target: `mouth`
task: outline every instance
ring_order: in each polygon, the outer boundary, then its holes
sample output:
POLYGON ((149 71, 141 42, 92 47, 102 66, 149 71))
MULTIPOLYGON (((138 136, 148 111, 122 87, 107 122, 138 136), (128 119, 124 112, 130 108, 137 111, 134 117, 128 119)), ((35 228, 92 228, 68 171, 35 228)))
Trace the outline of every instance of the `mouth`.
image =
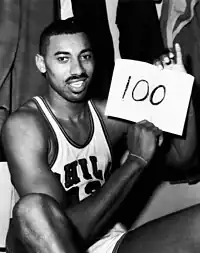
POLYGON ((75 82, 75 80, 68 83, 72 91, 76 93, 82 92, 85 88, 86 84, 86 79, 82 79, 80 80, 81 79, 77 80, 75 82))

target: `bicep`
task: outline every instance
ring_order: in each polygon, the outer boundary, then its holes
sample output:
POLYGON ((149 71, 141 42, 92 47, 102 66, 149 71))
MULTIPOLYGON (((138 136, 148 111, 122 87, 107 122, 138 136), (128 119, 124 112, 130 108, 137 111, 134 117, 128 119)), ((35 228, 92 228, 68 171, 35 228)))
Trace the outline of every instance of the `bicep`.
POLYGON ((6 157, 11 175, 11 180, 17 191, 20 196, 21 197, 27 194, 34 193, 41 193, 49 195, 55 199, 60 203, 63 203, 64 190, 60 182, 52 172, 48 165, 47 154, 47 145, 42 133, 36 129, 32 126, 28 128, 22 125, 19 129, 15 129, 15 124, 11 125, 9 121, 4 127, 2 134, 2 141, 6 157))

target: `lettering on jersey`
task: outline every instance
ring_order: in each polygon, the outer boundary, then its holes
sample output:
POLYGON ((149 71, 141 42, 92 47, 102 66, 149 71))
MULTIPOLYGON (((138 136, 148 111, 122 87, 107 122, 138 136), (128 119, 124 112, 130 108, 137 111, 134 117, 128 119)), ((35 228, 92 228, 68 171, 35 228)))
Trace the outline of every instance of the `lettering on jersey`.
POLYGON ((73 162, 64 166, 65 174, 65 187, 68 188, 75 184, 79 183, 80 181, 80 180, 77 173, 77 169, 78 161, 73 161, 73 162))
POLYGON ((93 170, 89 172, 88 166, 88 162, 85 158, 81 159, 78 160, 64 166, 65 174, 65 187, 68 188, 73 187, 71 186, 76 185, 80 182, 80 178, 78 176, 77 169, 78 165, 80 165, 83 175, 84 179, 88 180, 94 178, 98 179, 99 180, 103 180, 103 174, 101 170, 98 170, 97 163, 97 158, 94 156, 90 156, 89 158, 90 160, 90 164, 92 169, 93 170), (90 174, 91 172, 92 174, 92 175, 90 174))
POLYGON ((101 170, 98 170, 97 165, 97 158, 94 156, 90 156, 90 160, 92 165, 93 171, 94 176, 98 179, 101 180, 103 180, 103 175, 101 170))
POLYGON ((91 179, 92 179, 91 173, 90 175, 88 169, 87 164, 87 160, 85 159, 81 159, 79 160, 78 161, 78 162, 81 167, 83 175, 84 178, 88 180, 91 179))
MULTIPOLYGON (((91 194, 92 194, 103 185, 104 181, 107 180, 110 174, 111 162, 108 163, 107 166, 104 171, 98 169, 98 164, 97 157, 93 156, 90 156, 88 160, 84 158, 72 162, 64 166, 65 176, 64 174, 64 179, 65 179, 63 183, 66 189, 66 197, 69 205, 70 204, 74 204, 83 199, 91 194), (79 178, 80 174, 80 172, 82 173, 81 178, 79 178)), ((55 173, 56 177, 61 181, 61 177, 59 173, 55 173)))
POLYGON ((101 188, 101 183, 98 181, 91 181, 93 182, 89 182, 86 186, 85 188, 85 192, 88 196, 89 195, 95 192, 100 188, 101 188))

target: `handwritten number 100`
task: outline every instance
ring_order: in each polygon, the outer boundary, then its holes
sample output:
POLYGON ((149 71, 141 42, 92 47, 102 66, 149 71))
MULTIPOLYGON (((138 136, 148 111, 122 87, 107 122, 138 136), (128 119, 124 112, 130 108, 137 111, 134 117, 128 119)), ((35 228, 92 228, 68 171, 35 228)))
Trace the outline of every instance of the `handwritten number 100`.
MULTIPOLYGON (((139 81, 138 81, 135 85, 132 91, 132 98, 133 100, 138 102, 139 101, 144 101, 149 95, 149 82, 143 79, 139 81), (145 83, 147 88, 146 91, 146 92, 143 97, 137 98, 135 96, 135 92, 136 88, 142 83, 145 83)), ((160 85, 156 87, 155 87, 151 93, 149 99, 151 104, 154 105, 158 105, 164 100, 166 92, 166 87, 164 85, 160 85), (163 91, 163 96, 159 101, 155 102, 154 99, 155 93, 160 89, 164 90, 163 91)), ((131 76, 129 76, 125 89, 123 94, 122 99, 124 99, 124 98, 129 86, 131 78, 131 76)))

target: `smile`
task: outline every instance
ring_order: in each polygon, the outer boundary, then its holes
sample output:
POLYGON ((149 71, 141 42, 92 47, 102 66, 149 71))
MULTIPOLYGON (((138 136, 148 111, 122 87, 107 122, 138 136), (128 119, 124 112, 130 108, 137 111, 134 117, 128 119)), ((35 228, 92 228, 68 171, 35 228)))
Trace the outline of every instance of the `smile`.
POLYGON ((74 82, 70 83, 70 86, 74 88, 80 88, 84 83, 84 81, 76 81, 78 82, 74 82))
POLYGON ((80 79, 76 81, 75 80, 68 83, 69 86, 71 90, 71 92, 76 93, 80 93, 84 91, 86 86, 86 79, 82 80, 84 79, 80 80, 80 79))

